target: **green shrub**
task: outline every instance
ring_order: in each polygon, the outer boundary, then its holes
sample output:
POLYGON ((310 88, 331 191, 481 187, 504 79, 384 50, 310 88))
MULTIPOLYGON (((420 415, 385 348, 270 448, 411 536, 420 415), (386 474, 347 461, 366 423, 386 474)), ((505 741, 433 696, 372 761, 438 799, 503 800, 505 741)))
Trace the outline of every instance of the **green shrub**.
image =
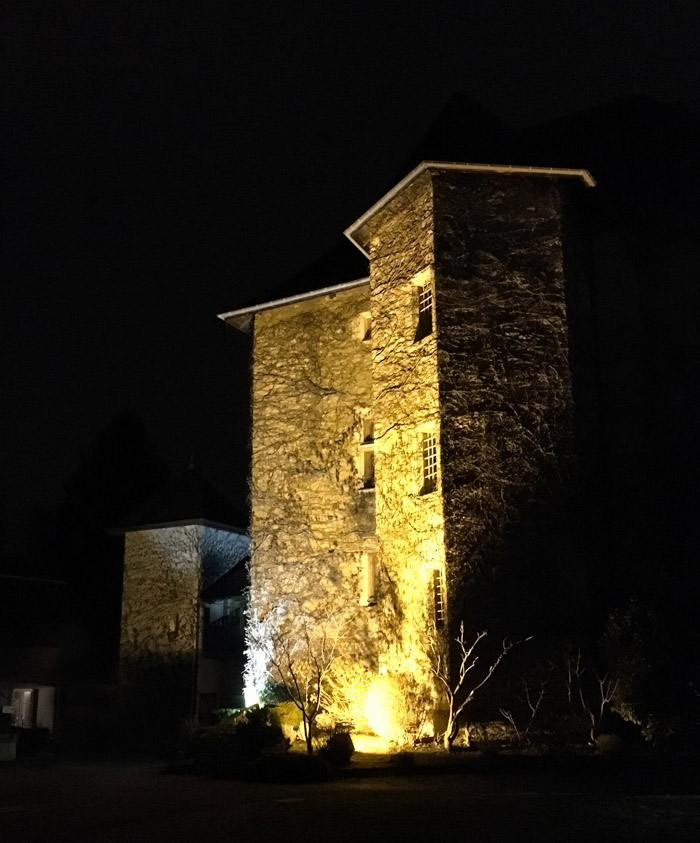
POLYGON ((337 733, 330 736, 318 752, 324 760, 335 766, 344 766, 348 764, 355 750, 350 733, 337 733))
POLYGON ((280 683, 269 682, 260 693, 260 701, 266 706, 282 703, 286 703, 290 701, 290 695, 284 685, 280 683))
POLYGON ((299 708, 291 700, 270 705, 269 708, 277 718, 282 727, 288 727, 294 730, 298 729, 302 720, 302 714, 299 708))
POLYGON ((213 772, 224 775, 233 773, 244 765, 249 764, 267 754, 282 754, 289 748, 289 742, 284 738, 278 717, 268 708, 256 708, 248 709, 224 719, 216 726, 200 731, 195 741, 194 754, 200 766, 213 772))
POLYGON ((211 713, 212 726, 218 724, 224 720, 240 713, 244 709, 236 708, 221 708, 219 709, 214 709, 211 713))

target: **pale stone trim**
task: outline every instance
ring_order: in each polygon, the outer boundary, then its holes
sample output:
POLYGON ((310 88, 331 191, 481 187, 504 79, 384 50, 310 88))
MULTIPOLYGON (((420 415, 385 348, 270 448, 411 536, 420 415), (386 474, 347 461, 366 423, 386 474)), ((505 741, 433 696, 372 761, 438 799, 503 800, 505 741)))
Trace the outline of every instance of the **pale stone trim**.
POLYGON ((367 310, 359 314, 358 321, 358 336, 361 341, 369 341, 371 338, 372 322, 371 315, 371 311, 367 310))
POLYGON ((279 299, 242 308, 224 313, 218 314, 218 318, 243 330, 247 330, 255 313, 280 307, 290 304, 297 303, 323 296, 333 296, 338 293, 364 286, 369 285, 369 276, 354 280, 279 299))
POLYGON ((596 181, 588 170, 575 168, 555 168, 528 166, 472 163, 423 161, 350 226, 343 232, 362 253, 369 257, 367 246, 366 227, 370 220, 396 196, 426 170, 434 170, 491 173, 502 175, 520 175, 556 178, 579 178, 588 187, 596 187, 596 181))
POLYGON ((433 277, 432 266, 429 265, 414 275, 410 280, 412 284, 418 287, 424 287, 432 284, 433 277))
POLYGON ((128 533, 191 526, 200 526, 237 534, 245 536, 249 535, 249 531, 245 528, 235 526, 203 518, 196 518, 177 521, 138 524, 121 527, 111 528, 107 531, 109 535, 119 535, 128 533))

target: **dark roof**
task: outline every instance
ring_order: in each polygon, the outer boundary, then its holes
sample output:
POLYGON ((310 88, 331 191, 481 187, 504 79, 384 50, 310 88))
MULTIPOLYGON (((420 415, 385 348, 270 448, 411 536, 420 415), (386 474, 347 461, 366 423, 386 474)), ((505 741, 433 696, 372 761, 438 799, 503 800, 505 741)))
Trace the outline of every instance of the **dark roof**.
POLYGON ((238 532, 246 532, 248 518, 239 510, 219 491, 192 469, 188 469, 152 497, 118 529, 123 532, 148 527, 200 523, 205 523, 232 529, 238 532))
POLYGON ((329 286, 351 281, 365 277, 369 274, 368 261, 356 247, 345 237, 339 234, 338 241, 331 249, 291 278, 246 301, 241 307, 250 307, 329 286))
MULTIPOLYGON (((682 107, 661 103, 643 96, 630 96, 548 122, 523 129, 509 127, 462 92, 452 97, 409 157, 386 185, 377 185, 377 200, 392 188, 422 161, 437 161, 562 168, 586 168, 598 182, 598 192, 620 212, 638 205, 645 197, 643 184, 650 174, 662 178, 689 197, 680 197, 682 201, 693 201, 697 179, 697 149, 699 118, 682 107), (674 169, 678 171, 669 181, 667 171, 674 169)), ((350 242, 339 239, 338 244, 315 262, 286 282, 246 302, 243 306, 253 306, 364 277, 368 274, 367 260, 350 242)))
POLYGON ((516 143, 514 131, 484 107, 471 99, 464 91, 454 94, 437 116, 420 142, 394 174, 391 181, 381 193, 387 192, 423 161, 499 164, 519 165, 531 163, 513 158, 513 148, 516 143))
POLYGON ((205 602, 209 603, 229 597, 240 596, 248 585, 248 569, 249 557, 245 557, 237 562, 234 566, 216 581, 202 591, 201 595, 201 599, 205 602))
POLYGON ((695 207, 697 201, 698 173, 700 162, 697 151, 700 140, 700 118, 685 108, 655 101, 643 96, 630 96, 547 123, 529 128, 520 133, 519 142, 527 162, 536 165, 546 160, 548 166, 559 166, 564 160, 589 169, 597 181, 599 198, 609 203, 617 217, 631 213, 635 216, 657 210, 659 201, 679 212, 687 205, 695 207))
MULTIPOLYGON (((469 99, 463 92, 452 97, 404 165, 398 168, 389 182, 377 191, 377 198, 389 190, 423 160, 500 162, 499 151, 503 146, 510 130, 483 107, 469 99)), ((291 278, 243 303, 240 307, 249 307, 366 277, 369 273, 368 262, 364 255, 345 237, 339 234, 338 241, 331 249, 291 278)))

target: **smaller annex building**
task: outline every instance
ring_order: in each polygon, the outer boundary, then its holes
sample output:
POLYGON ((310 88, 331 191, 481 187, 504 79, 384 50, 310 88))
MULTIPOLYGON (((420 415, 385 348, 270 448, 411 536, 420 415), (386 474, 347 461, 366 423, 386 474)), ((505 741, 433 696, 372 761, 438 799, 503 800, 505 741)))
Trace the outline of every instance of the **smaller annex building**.
POLYGON ((149 501, 130 524, 119 529, 125 535, 119 670, 120 701, 126 721, 136 728, 166 730, 188 717, 204 719, 216 709, 241 706, 247 573, 250 545, 243 515, 191 468, 149 501))

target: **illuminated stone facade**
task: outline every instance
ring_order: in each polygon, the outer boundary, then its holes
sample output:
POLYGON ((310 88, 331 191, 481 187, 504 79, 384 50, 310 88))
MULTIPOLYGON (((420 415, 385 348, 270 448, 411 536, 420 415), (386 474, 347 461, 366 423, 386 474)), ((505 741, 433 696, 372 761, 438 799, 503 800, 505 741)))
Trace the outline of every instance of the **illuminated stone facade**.
POLYGON ((418 338, 420 290, 434 291, 433 258, 434 241, 432 184, 429 176, 422 176, 386 206, 373 222, 370 250, 370 278, 374 342, 372 376, 377 455, 377 529, 381 561, 393 585, 397 620, 393 651, 388 654, 389 664, 396 669, 422 673, 417 662, 421 662, 418 638, 431 618, 435 574, 444 581, 444 525, 439 473, 440 410, 437 361, 437 335, 434 329, 434 313, 430 312, 422 336, 418 338), (424 489, 422 441, 424 436, 435 437, 438 474, 433 492, 424 489))
POLYGON ((178 523, 147 526, 125 530, 125 544, 120 647, 120 685, 124 715, 155 733, 201 711, 203 696, 213 698, 211 708, 233 705, 232 693, 240 694, 241 663, 232 654, 227 660, 234 665, 239 681, 229 681, 224 688, 219 677, 221 659, 212 659, 202 646, 207 627, 202 592, 219 581, 247 557, 250 544, 248 536, 237 530, 206 523, 178 523))
MULTIPOLYGON (((253 369, 252 522, 255 561, 251 568, 252 605, 263 618, 281 601, 287 601, 291 611, 322 617, 338 607, 358 608, 363 555, 376 548, 373 484, 370 471, 365 477, 364 423, 371 417, 372 393, 371 370, 371 340, 366 339, 365 315, 370 309, 367 285, 328 297, 318 298, 260 312, 256 318, 253 369)), ((346 645, 355 657, 372 661, 377 630, 373 612, 352 611, 346 645)))
POLYGON ((199 598, 201 569, 199 547, 201 527, 188 525, 126 532, 123 589, 121 643, 121 662, 125 679, 143 663, 153 660, 185 660, 193 669, 199 634, 199 598))
POLYGON ((161 526, 128 531, 125 535, 124 573, 121 630, 121 657, 124 664, 134 664, 151 658, 164 659, 183 658, 192 662, 198 649, 200 626, 200 593, 220 578, 248 553, 250 539, 241 533, 199 524, 161 526))
POLYGON ((322 607, 353 609, 347 653, 369 665, 425 676, 424 633, 431 624, 449 630, 467 615, 467 624, 507 627, 509 609, 531 598, 516 585, 524 569, 537 584, 542 574, 532 568, 547 555, 563 565, 554 548, 568 528, 566 508, 574 462, 573 406, 564 268, 568 261, 564 217, 568 194, 594 182, 585 171, 527 171, 437 164, 421 166, 353 226, 347 234, 369 257, 370 279, 229 313, 223 317, 242 327, 254 320, 251 606, 263 617, 280 604, 312 613, 322 607), (374 449, 374 490, 368 489, 366 450, 374 449), (368 551, 374 599, 365 604, 368 551))

